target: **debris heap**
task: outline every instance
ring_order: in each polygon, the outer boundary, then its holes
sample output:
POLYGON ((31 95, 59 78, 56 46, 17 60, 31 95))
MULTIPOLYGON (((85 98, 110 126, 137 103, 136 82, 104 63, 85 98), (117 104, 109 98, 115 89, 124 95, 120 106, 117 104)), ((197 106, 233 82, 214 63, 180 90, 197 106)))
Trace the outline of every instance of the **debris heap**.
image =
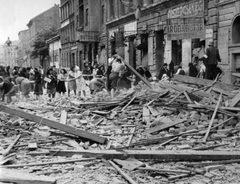
POLYGON ((163 82, 148 84, 141 83, 133 89, 119 91, 113 95, 105 91, 100 92, 84 101, 73 98, 60 98, 55 102, 34 101, 24 102, 18 102, 8 105, 0 104, 0 141, 1 145, 0 168, 0 182, 25 183, 120 183, 176 183, 180 184, 187 183, 240 183, 240 151, 239 132, 240 128, 239 117, 240 108, 238 104, 240 100, 240 92, 236 86, 225 84, 221 82, 176 75, 170 83, 163 82))

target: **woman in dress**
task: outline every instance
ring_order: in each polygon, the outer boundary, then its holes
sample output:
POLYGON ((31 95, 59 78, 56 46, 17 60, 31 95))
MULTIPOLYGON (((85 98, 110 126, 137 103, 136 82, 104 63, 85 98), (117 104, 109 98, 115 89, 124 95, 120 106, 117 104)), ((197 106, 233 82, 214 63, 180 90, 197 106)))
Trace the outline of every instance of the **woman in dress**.
POLYGON ((85 97, 86 95, 87 86, 84 77, 83 79, 83 75, 81 71, 80 71, 78 66, 76 66, 75 69, 76 73, 76 77, 77 91, 79 96, 81 97, 85 97))
POLYGON ((42 79, 40 71, 36 68, 34 70, 35 76, 34 81, 35 79, 34 95, 35 93, 37 100, 39 97, 39 96, 43 94, 43 90, 42 79))
POLYGON ((18 86, 19 84, 19 88, 21 92, 22 96, 24 99, 29 98, 30 90, 31 92, 31 84, 35 82, 36 81, 28 81, 30 80, 22 76, 18 76, 15 81, 18 86))
POLYGON ((56 90, 57 83, 57 79, 56 74, 55 76, 52 68, 51 68, 47 71, 46 76, 47 78, 51 80, 48 82, 47 83, 47 92, 48 96, 50 99, 50 101, 55 98, 56 90))
POLYGON ((67 77, 67 71, 65 69, 61 69, 60 74, 59 73, 58 78, 57 91, 60 95, 62 94, 64 95, 66 91, 66 87, 65 84, 67 77))
POLYGON ((77 90, 76 81, 76 75, 75 77, 76 73, 75 75, 76 71, 75 73, 75 67, 71 67, 71 68, 68 75, 69 80, 68 85, 68 96, 69 96, 71 91, 74 91, 75 96, 76 94, 76 88, 77 90))

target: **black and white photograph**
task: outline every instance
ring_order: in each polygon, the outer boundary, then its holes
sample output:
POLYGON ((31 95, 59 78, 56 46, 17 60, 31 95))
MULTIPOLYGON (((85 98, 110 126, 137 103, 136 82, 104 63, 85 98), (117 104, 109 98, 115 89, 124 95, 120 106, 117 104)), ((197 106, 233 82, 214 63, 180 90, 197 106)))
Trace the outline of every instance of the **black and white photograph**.
POLYGON ((0 0, 0 184, 212 184, 240 184, 240 0, 0 0))

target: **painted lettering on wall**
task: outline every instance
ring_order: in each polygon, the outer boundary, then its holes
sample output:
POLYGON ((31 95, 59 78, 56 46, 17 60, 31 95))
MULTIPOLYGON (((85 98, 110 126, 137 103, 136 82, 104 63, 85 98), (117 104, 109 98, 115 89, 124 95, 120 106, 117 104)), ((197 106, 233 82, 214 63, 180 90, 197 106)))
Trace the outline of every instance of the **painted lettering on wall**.
POLYGON ((196 17, 200 16, 199 17, 204 15, 204 0, 195 0, 195 1, 188 3, 185 4, 168 10, 168 19, 179 18, 196 17))
POLYGON ((168 40, 189 39, 198 38, 203 38, 205 37, 204 20, 203 18, 189 18, 187 19, 168 19, 167 24, 167 30, 168 40))

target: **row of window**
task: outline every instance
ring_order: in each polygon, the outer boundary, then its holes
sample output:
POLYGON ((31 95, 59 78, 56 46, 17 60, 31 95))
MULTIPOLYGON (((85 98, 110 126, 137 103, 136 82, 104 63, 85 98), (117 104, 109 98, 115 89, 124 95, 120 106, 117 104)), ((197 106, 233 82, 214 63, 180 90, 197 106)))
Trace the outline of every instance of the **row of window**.
POLYGON ((75 36, 74 23, 71 24, 61 29, 61 36, 62 40, 61 38, 62 43, 67 43, 65 42, 73 41, 75 40, 75 36))
POLYGON ((62 21, 66 20, 69 16, 70 15, 74 13, 75 11, 75 0, 70 0, 70 1, 63 5, 61 8, 60 16, 61 20, 62 21))

